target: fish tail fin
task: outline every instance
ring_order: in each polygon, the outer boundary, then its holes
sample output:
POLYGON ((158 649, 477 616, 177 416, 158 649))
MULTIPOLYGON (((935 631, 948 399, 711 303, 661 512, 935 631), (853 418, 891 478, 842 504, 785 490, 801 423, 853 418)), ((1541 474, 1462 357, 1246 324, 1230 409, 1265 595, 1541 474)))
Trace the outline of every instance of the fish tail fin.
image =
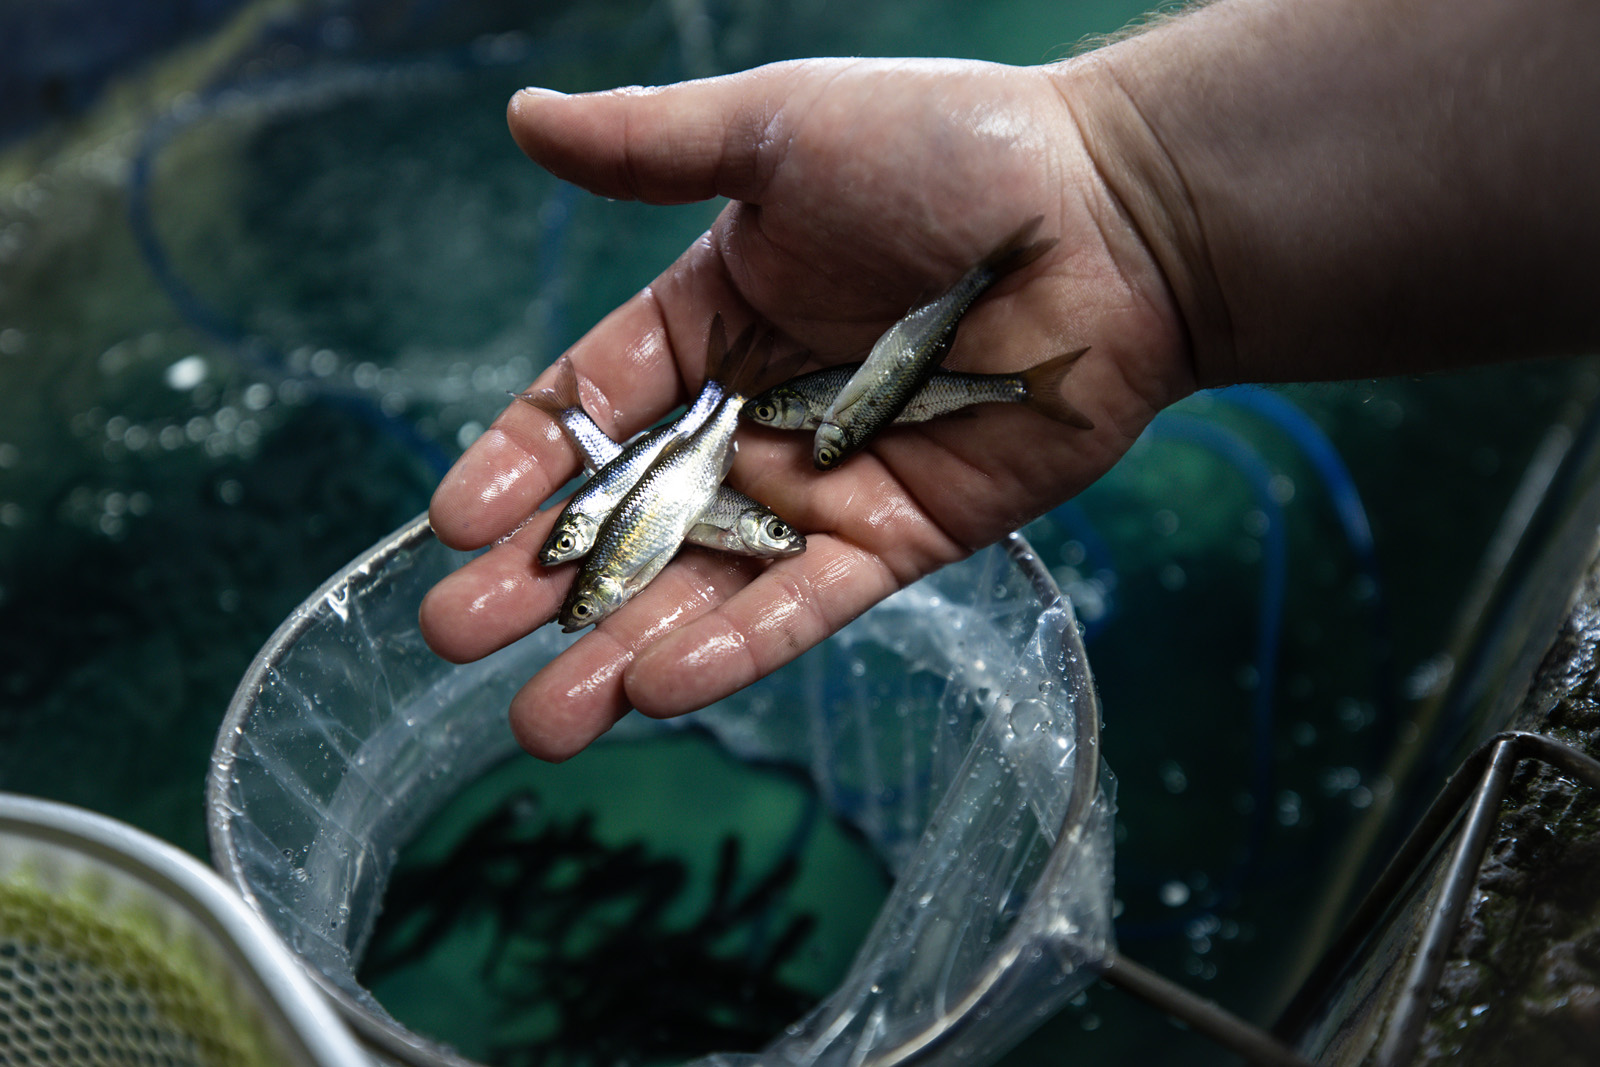
POLYGON ((991 282, 1031 264, 1057 244, 1057 238, 1047 238, 1034 241, 1030 240, 1044 219, 1042 214, 1027 221, 1004 240, 980 262, 978 269, 988 275, 991 282))
POLYGON ((1057 421, 1085 430, 1094 429, 1094 423, 1084 414, 1064 399, 1061 393, 1061 383, 1080 357, 1090 349, 1086 347, 1058 355, 1020 374, 1026 390, 1028 406, 1057 421))
POLYGON ((715 380, 727 393, 746 397, 752 394, 764 375, 776 343, 777 333, 770 327, 759 327, 754 323, 746 327, 718 358, 713 359, 712 349, 718 344, 721 331, 719 315, 713 322, 712 336, 708 340, 708 380, 715 380))
POLYGON ((763 378, 772 382, 775 386, 796 377, 800 370, 812 357, 813 353, 808 349, 797 347, 794 350, 768 359, 763 369, 763 378))
POLYGON ((769 328, 762 328, 757 334, 742 360, 723 377, 729 393, 747 397, 753 395, 764 378, 776 346, 777 332, 769 328))
POLYGON ((523 393, 511 393, 518 399, 558 419, 562 412, 581 407, 576 373, 570 361, 564 357, 557 360, 555 364, 556 377, 549 386, 523 393))
MULTIPOLYGON (((729 355, 729 349, 724 321, 720 312, 715 313, 708 329, 703 377, 705 381, 720 380, 729 355)), ((747 330, 736 343, 746 341, 747 330)))

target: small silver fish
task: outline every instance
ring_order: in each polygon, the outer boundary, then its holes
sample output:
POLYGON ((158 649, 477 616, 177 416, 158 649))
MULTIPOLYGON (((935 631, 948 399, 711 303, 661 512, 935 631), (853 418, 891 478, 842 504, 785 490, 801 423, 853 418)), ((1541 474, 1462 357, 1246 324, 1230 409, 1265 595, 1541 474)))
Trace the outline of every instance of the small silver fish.
MULTIPOLYGON (((726 552, 768 558, 791 556, 805 551, 805 537, 769 508, 745 494, 724 485, 719 487, 715 500, 686 535, 687 542, 726 552)), ((618 456, 624 448, 608 436, 584 410, 578 396, 575 377, 569 365, 559 372, 555 386, 514 396, 550 415, 562 426, 589 471, 599 470, 618 456)))
POLYGON ((736 360, 732 356, 725 362, 722 380, 725 395, 715 412, 687 437, 675 437, 605 519, 557 617, 565 631, 570 632, 605 619, 645 587, 675 555, 689 531, 714 500, 729 463, 732 438, 738 424, 740 411, 771 347, 770 336, 736 360))
MULTIPOLYGON (((1077 359, 1088 351, 1087 347, 1059 355, 1027 370, 996 375, 936 370, 923 387, 914 394, 890 425, 901 426, 925 421, 974 405, 986 403, 1023 403, 1058 421, 1083 429, 1093 429, 1093 422, 1060 396, 1060 384, 1077 359)), ((746 419, 775 429, 816 430, 833 398, 861 365, 854 362, 804 374, 763 392, 746 404, 742 414, 746 419)))
POLYGON ((605 519, 667 446, 683 431, 693 432, 711 413, 721 397, 719 388, 707 387, 693 406, 675 423, 653 429, 623 448, 617 457, 603 466, 569 498, 538 555, 539 563, 548 567, 580 558, 589 552, 605 519))
POLYGON ((699 518, 686 537, 687 542, 731 553, 768 558, 788 557, 805 552, 806 538, 770 509, 747 495, 723 485, 710 506, 699 518))
POLYGON ((960 319, 982 293, 1003 276, 1031 264, 1057 243, 1054 238, 1029 242, 1044 216, 1038 216, 1025 223, 943 295, 912 310, 880 337, 861 366, 834 398, 817 426, 812 459, 818 470, 830 470, 863 446, 897 416, 951 350, 960 319))
POLYGON ((552 386, 521 393, 511 391, 511 395, 550 416, 561 426, 578 453, 587 473, 593 473, 617 457, 625 448, 610 437, 595 423, 582 406, 576 373, 570 361, 564 355, 555 362, 556 378, 552 386))
MULTIPOLYGON (((718 376, 729 352, 720 315, 714 318, 707 341, 706 381, 695 401, 677 421, 643 434, 602 467, 569 498, 537 557, 545 567, 580 558, 589 552, 604 520, 671 442, 691 435, 720 405, 726 393, 718 376)), ((745 346, 740 358, 746 354, 753 327, 743 333, 736 344, 745 346)))

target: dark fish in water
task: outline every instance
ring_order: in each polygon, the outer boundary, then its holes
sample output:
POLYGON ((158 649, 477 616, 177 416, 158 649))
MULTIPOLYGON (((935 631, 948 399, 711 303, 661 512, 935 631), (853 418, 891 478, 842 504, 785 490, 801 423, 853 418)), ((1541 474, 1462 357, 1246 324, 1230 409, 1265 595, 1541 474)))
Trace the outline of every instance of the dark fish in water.
MULTIPOLYGON (((937 370, 891 422, 895 426, 920 423, 979 403, 1023 403, 1054 419, 1081 429, 1093 429, 1093 421, 1061 397, 1060 384, 1072 366, 1089 349, 1083 348, 1054 357, 1028 370, 1001 374, 982 374, 937 370)), ((752 422, 778 429, 815 430, 836 394, 862 364, 856 363, 831 367, 802 375, 765 391, 744 405, 743 416, 752 422)))
POLYGON ((1024 224, 943 295, 916 308, 897 322, 876 342, 865 361, 833 399, 817 426, 813 454, 814 466, 827 471, 866 444, 881 429, 889 425, 926 382, 951 349, 961 317, 982 294, 999 279, 1034 262, 1057 242, 1053 238, 1029 242, 1044 217, 1036 217, 1024 224))
POLYGON ((686 437, 674 437, 604 521, 558 615, 564 630, 570 632, 604 619, 644 588, 670 562, 701 515, 712 505, 729 464, 731 444, 742 407, 762 371, 771 348, 771 335, 752 346, 736 346, 721 363, 717 376, 723 395, 715 411, 686 437))

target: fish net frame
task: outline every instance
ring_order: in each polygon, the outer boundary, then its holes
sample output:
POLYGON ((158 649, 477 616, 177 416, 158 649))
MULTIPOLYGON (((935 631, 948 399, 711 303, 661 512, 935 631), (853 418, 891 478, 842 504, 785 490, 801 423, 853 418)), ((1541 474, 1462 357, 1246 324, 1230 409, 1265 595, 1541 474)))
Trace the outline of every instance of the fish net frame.
MULTIPOLYGON (((435 539, 424 515, 401 527, 337 573, 293 613, 266 644, 243 679, 219 732, 207 786, 208 829, 214 865, 252 907, 284 936, 310 976, 334 1004, 354 1032, 377 1053, 413 1067, 469 1067, 473 1063, 446 1047, 412 1032, 392 1018, 365 992, 334 980, 306 956, 304 938, 274 920, 275 902, 264 899, 252 875, 247 837, 255 828, 242 828, 234 783, 242 762, 249 762, 249 719, 279 664, 330 612, 345 613, 360 589, 392 563, 429 546, 435 539)), ((984 1037, 1025 976, 1036 972, 1046 958, 1065 959, 1091 981, 1099 957, 1089 958, 1066 923, 1055 941, 1020 922, 992 951, 976 977, 908 1035, 860 1059, 861 1067, 898 1067, 902 1064, 931 1062, 943 1055, 967 1055, 962 1046, 984 1037)), ((1064 869, 1075 862, 1087 836, 1110 816, 1099 750, 1099 705, 1084 669, 1072 747, 1084 757, 1073 761, 1072 780, 1065 791, 1064 814, 1051 822, 1055 839, 1036 882, 1040 885, 1065 879, 1064 869)), ((1024 537, 1012 533, 1002 543, 1003 556, 1027 586, 1042 611, 1053 609, 1071 621, 1049 637, 1062 647, 1048 651, 1087 662, 1070 603, 1024 537)), ((472 778, 466 768, 452 768, 459 786, 472 778)), ((427 813, 407 815, 412 830, 427 813)))
POLYGON ((65 804, 0 792, 0 1063, 113 1067, 135 1063, 179 1067, 367 1067, 368 1059, 271 931, 212 871, 187 854, 120 821, 65 804))

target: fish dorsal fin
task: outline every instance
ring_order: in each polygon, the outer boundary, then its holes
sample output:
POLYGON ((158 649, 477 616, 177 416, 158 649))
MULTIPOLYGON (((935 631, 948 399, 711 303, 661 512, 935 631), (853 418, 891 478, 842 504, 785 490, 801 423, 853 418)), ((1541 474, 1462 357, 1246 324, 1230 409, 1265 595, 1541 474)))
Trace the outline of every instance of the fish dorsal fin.
POLYGON ((777 333, 769 327, 760 328, 743 359, 724 376, 724 383, 730 394, 747 397, 757 392, 757 387, 764 377, 776 345, 777 333))

